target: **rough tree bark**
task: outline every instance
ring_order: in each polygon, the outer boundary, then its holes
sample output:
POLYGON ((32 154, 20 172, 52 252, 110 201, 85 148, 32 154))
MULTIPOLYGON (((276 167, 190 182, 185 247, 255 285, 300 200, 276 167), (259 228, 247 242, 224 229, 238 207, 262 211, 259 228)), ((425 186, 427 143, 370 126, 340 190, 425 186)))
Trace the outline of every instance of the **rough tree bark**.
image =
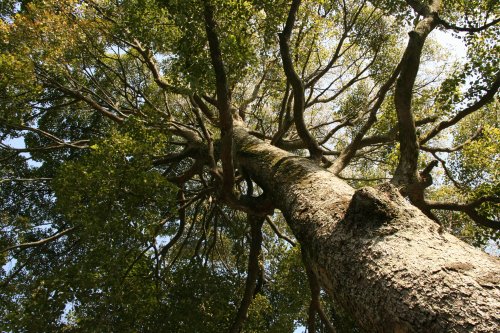
POLYGON ((356 191, 332 174, 307 160, 290 154, 249 135, 243 127, 236 125, 234 135, 239 163, 265 191, 270 194, 297 238, 323 288, 339 304, 368 332, 497 332, 500 325, 500 261, 468 245, 451 235, 440 230, 439 226, 410 204, 389 184, 376 189, 367 187, 356 191))

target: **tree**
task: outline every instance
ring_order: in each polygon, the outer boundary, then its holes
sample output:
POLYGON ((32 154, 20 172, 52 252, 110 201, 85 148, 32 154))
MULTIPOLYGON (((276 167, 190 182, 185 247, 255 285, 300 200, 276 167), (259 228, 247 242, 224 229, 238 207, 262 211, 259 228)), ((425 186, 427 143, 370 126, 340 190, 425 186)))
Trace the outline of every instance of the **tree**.
POLYGON ((498 240, 499 168, 498 89, 500 84, 497 1, 406 1, 130 0, 118 1, 102 0, 5 1, 0 9, 1 182, 2 272, 1 310, 3 331, 63 331, 286 332, 303 323, 309 331, 446 332, 494 332, 498 326, 500 262, 457 238, 480 247, 498 240), (467 62, 453 61, 440 44, 431 39, 434 29, 451 32, 467 46, 467 62))

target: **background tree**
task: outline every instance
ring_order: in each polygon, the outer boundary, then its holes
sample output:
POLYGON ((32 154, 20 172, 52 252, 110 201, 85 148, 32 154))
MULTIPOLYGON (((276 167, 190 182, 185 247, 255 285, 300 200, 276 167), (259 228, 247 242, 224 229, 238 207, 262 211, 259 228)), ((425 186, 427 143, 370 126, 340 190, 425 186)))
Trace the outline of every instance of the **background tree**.
POLYGON ((133 0, 3 1, 0 10, 0 135, 2 259, 0 311, 3 331, 63 331, 287 332, 302 324, 312 331, 453 331, 494 331, 498 320, 498 261, 458 242, 448 232, 480 248, 498 241, 499 161, 498 90, 500 84, 497 1, 287 1, 133 0), (467 61, 459 62, 431 38, 437 29, 451 32, 467 46, 467 61), (406 197, 418 210, 409 206, 396 191, 406 197))

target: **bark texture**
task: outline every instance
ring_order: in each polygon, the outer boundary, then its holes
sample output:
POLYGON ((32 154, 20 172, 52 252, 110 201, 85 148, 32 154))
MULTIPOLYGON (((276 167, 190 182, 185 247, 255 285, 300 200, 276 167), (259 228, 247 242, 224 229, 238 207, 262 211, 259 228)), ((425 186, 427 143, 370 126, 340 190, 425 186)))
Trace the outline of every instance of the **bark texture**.
POLYGON ((249 135, 243 127, 236 126, 234 134, 240 164, 272 197, 276 206, 282 211, 296 237, 307 254, 313 270, 325 290, 368 332, 498 332, 500 325, 500 261, 466 244, 446 232, 440 232, 439 226, 410 204, 389 184, 376 189, 367 187, 356 191, 332 174, 307 160, 290 154, 249 135))

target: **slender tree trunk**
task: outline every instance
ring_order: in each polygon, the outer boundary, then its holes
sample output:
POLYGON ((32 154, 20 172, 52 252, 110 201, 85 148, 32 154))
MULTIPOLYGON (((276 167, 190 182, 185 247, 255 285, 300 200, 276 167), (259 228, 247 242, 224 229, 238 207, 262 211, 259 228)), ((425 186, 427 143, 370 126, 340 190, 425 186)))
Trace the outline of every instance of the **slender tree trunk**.
POLYGON ((335 301, 339 304, 368 332, 498 332, 500 325, 500 261, 466 244, 446 232, 441 232, 439 226, 406 201, 392 186, 386 185, 379 188, 364 188, 356 191, 335 176, 303 158, 294 156, 249 135, 243 127, 236 126, 234 135, 239 163, 273 199, 275 204, 283 213, 289 225, 303 248, 309 256, 309 261, 322 286, 335 301))

